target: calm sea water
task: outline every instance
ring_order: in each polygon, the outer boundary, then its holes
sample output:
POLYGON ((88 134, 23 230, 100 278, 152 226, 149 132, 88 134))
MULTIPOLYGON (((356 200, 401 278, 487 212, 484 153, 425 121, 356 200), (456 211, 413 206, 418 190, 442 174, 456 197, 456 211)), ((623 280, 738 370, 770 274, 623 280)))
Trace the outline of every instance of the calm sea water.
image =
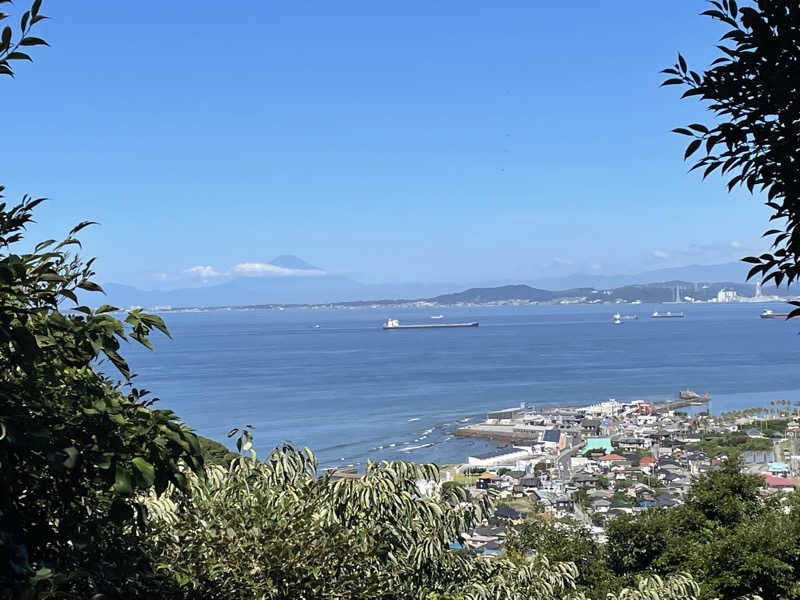
POLYGON ((132 347, 126 351, 140 386, 149 389, 201 434, 225 442, 228 428, 254 424, 257 449, 262 456, 275 444, 286 440, 313 448, 322 465, 363 465, 366 459, 405 459, 445 463, 465 461, 467 454, 493 447, 491 442, 454 438, 449 433, 464 422, 484 419, 486 411, 517 406, 523 401, 536 406, 594 403, 613 397, 622 401, 641 399, 661 401, 674 398, 681 388, 711 393, 713 412, 770 404, 770 400, 800 401, 800 323, 759 319, 762 304, 729 305, 627 306, 623 312, 639 314, 639 320, 615 325, 610 320, 617 306, 552 306, 390 310, 310 310, 174 313, 164 315, 174 339, 155 339, 155 353, 132 347), (479 320, 479 328, 436 330, 382 331, 379 326, 390 315, 405 323, 479 320), (685 319, 649 319, 653 310, 682 310, 685 319), (441 313, 446 317, 440 321, 430 321, 430 315, 441 313))

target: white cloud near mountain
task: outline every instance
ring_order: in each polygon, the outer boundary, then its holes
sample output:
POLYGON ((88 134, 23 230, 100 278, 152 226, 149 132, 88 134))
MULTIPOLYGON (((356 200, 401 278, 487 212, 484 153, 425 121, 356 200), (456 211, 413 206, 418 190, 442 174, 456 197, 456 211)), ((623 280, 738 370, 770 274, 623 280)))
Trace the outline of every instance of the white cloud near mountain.
POLYGON ((325 275, 324 271, 316 269, 293 269, 277 266, 269 263, 253 262, 244 262, 236 265, 231 269, 231 273, 251 277, 274 276, 314 276, 325 275))
POLYGON ((193 267, 192 267, 187 270, 189 274, 198 276, 204 279, 219 277, 226 274, 215 270, 212 266, 202 265, 198 265, 193 267))
POLYGON ((220 278, 229 278, 237 276, 252 277, 285 277, 300 276, 304 277, 325 275, 327 272, 317 269, 295 269, 282 267, 268 263, 258 262, 243 262, 235 265, 227 270, 218 270, 209 265, 197 265, 185 270, 188 275, 206 280, 220 278))
POLYGON ((669 257, 670 256, 668 253, 658 249, 655 249, 651 251, 651 256, 658 259, 665 259, 669 257))

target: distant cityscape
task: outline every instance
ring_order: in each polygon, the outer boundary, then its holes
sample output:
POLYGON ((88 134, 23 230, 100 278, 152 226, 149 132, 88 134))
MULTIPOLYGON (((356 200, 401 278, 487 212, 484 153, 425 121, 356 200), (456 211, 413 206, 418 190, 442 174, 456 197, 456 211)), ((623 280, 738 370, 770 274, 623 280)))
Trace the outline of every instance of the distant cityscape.
POLYGON ((219 306, 187 306, 157 305, 143 308, 162 312, 177 311, 288 309, 418 308, 489 306, 559 305, 580 304, 601 304, 718 303, 725 304, 734 303, 775 302, 788 301, 789 297, 778 294, 776 287, 762 288, 761 284, 741 284, 729 282, 715 283, 698 283, 680 281, 632 285, 611 289, 580 288, 558 291, 543 290, 525 285, 512 285, 487 288, 473 288, 460 292, 421 299, 391 299, 320 303, 278 303, 219 306))

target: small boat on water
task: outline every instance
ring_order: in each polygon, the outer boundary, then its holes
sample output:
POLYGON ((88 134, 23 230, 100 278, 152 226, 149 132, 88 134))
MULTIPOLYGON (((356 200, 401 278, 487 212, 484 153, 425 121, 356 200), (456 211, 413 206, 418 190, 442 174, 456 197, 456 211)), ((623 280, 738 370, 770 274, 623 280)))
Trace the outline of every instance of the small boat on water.
MULTIPOLYGON (((765 308, 760 315, 760 318, 765 319, 784 319, 789 318, 789 313, 776 313, 769 309, 765 308)), ((791 318, 796 318, 799 316, 795 316, 791 318)))
POLYGON ((684 318, 684 314, 681 312, 672 313, 674 312, 661 312, 655 311, 657 312, 652 313, 651 318, 684 318))
POLYGON ((426 324, 420 324, 400 325, 399 320, 390 318, 382 326, 382 330, 407 329, 428 329, 451 328, 472 327, 476 327, 480 324, 478 322, 458 323, 426 324))
POLYGON ((441 315, 434 315, 429 318, 433 319, 442 319, 443 317, 443 315, 439 314, 441 315))
POLYGON ((624 321, 637 320, 638 316, 634 314, 622 315, 618 312, 611 316, 615 323, 619 321, 619 322, 624 321))

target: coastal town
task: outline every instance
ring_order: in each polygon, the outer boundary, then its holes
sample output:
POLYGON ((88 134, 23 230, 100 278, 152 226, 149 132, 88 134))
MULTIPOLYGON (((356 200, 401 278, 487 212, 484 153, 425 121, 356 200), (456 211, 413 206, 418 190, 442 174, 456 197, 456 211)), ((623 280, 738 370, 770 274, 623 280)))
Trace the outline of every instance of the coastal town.
MULTIPOLYGON (((495 514, 455 545, 469 548, 481 555, 501 555, 507 529, 534 517, 581 526, 598 542, 605 542, 605 524, 620 515, 639 513, 653 507, 670 508, 681 504, 695 477, 722 465, 735 450, 742 464, 742 470, 763 478, 763 495, 782 494, 800 488, 800 409, 786 401, 774 401, 770 409, 756 408, 713 415, 705 408, 709 398, 686 390, 673 402, 659 404, 643 401, 621 402, 612 399, 585 407, 537 409, 526 405, 487 413, 485 421, 456 429, 455 435, 490 439, 499 443, 496 451, 468 456, 463 464, 442 466, 441 482, 419 482, 428 494, 437 485, 460 485, 474 498, 489 493, 495 498, 495 514)), ((338 470, 333 477, 361 477, 353 471, 338 470)))
POLYGON ((455 434, 493 439, 507 443, 493 452, 468 457, 467 463, 445 471, 443 479, 465 485, 472 495, 495 493, 498 503, 494 519, 469 534, 463 543, 481 554, 500 554, 507 525, 523 522, 529 513, 540 513, 552 519, 567 519, 583 525, 597 541, 604 542, 604 523, 622 514, 636 514, 653 507, 669 508, 681 504, 694 478, 728 460, 725 443, 741 448, 742 470, 763 477, 763 494, 780 494, 800 488, 800 419, 797 408, 778 401, 773 409, 753 409, 711 416, 703 408, 692 416, 680 409, 701 406, 709 399, 685 390, 678 401, 659 405, 643 401, 623 403, 613 399, 582 408, 560 408, 541 412, 525 406, 488 413, 485 422, 461 428, 455 434))

